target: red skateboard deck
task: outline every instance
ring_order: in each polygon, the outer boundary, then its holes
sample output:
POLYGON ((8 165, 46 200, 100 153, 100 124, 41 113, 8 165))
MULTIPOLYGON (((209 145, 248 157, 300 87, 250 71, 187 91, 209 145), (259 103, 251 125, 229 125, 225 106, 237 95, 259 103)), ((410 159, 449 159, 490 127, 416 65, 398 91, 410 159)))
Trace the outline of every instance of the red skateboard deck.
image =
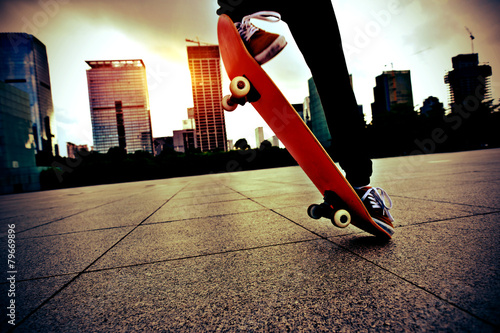
POLYGON ((227 74, 231 80, 243 76, 250 82, 252 89, 248 99, 306 174, 325 198, 333 193, 336 198, 333 204, 334 210, 342 208, 348 211, 351 216, 351 223, 357 227, 376 236, 387 239, 392 237, 373 221, 361 200, 331 159, 317 139, 267 74, 248 52, 232 20, 226 15, 220 15, 218 23, 218 38, 221 55, 227 74))

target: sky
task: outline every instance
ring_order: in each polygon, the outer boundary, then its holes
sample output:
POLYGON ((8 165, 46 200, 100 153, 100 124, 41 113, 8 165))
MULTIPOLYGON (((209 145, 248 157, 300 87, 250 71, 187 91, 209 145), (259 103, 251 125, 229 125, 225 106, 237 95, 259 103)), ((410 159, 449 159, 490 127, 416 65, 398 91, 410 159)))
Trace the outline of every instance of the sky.
MULTIPOLYGON (((46 45, 49 60, 52 94, 57 124, 57 134, 61 155, 66 156, 66 142, 92 146, 92 134, 86 75, 86 60, 108 60, 143 59, 146 66, 154 137, 171 136, 173 130, 182 129, 182 120, 187 118, 187 109, 193 106, 190 77, 187 58, 187 38, 217 45, 217 0, 0 0, 0 32, 26 32, 35 36, 46 45)), ((358 103, 363 105, 366 120, 370 122, 375 78, 386 70, 411 70, 414 103, 418 109, 427 97, 434 96, 448 106, 448 89, 443 76, 452 69, 451 58, 459 54, 471 53, 471 42, 466 26, 474 36, 474 52, 479 54, 479 61, 489 63, 493 71, 491 86, 494 100, 500 97, 500 27, 500 0, 332 0, 339 23, 348 68, 353 77, 353 85, 358 103)), ((283 52, 263 67, 291 103, 302 103, 309 94, 307 82, 311 75, 284 21, 274 23, 254 21, 262 29, 284 35, 289 43, 283 52)), ((235 142, 244 137, 255 148, 255 128, 264 126, 264 136, 269 139, 273 134, 253 108, 248 105, 226 115, 227 136, 235 142)), ((318 31, 324 38, 324 45, 318 45, 318 51, 328 47, 328 31, 318 31)), ((229 80, 223 70, 223 93, 229 93, 229 80)))

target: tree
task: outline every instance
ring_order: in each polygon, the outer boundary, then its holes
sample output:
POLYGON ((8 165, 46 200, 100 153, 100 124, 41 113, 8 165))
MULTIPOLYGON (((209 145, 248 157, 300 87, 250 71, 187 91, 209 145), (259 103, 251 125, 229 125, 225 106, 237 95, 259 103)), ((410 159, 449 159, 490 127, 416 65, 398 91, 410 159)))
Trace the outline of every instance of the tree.
POLYGON ((247 150, 251 148, 248 144, 246 139, 243 138, 238 140, 237 141, 234 146, 236 148, 242 150, 247 150))
POLYGON ((264 150, 268 148, 271 148, 272 146, 271 142, 267 141, 269 140, 265 140, 261 142, 260 146, 260 150, 264 150))

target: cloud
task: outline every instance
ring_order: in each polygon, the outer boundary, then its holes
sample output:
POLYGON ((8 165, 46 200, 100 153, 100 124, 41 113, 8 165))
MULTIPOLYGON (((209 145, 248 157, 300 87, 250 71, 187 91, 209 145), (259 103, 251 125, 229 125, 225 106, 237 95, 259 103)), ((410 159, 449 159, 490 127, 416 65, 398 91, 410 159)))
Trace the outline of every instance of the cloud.
POLYGON ((53 21, 68 17, 89 21, 97 25, 115 27, 135 39, 146 41, 152 48, 163 49, 167 43, 171 43, 175 40, 181 42, 186 38, 193 38, 197 36, 204 41, 216 43, 216 2, 203 0, 171 0, 167 1, 159 0, 143 1, 129 0, 115 1, 81 0, 20 0, 12 1, 0 0, 0 28, 5 31, 12 31, 31 30, 26 32, 36 34, 54 22, 53 21))
POLYGON ((148 40, 152 45, 162 45, 164 38, 183 40, 187 37, 195 37, 190 35, 194 32, 201 35, 200 39, 206 38, 208 42, 215 42, 215 23, 217 18, 213 8, 208 1, 187 1, 183 0, 157 1, 137 1, 133 0, 115 1, 94 1, 72 0, 74 3, 73 10, 100 22, 104 22, 118 27, 129 35, 135 37, 148 40))
MULTIPOLYGON (((147 66, 151 106, 155 131, 163 135, 180 126, 187 107, 192 106, 189 72, 187 66, 186 37, 216 44, 217 0, 0 0, 0 31, 24 31, 35 34, 48 48, 54 103, 60 106, 62 129, 68 133, 68 140, 77 143, 79 139, 70 139, 73 128, 72 116, 90 130, 90 120, 85 72, 86 64, 82 61, 97 57, 144 57, 147 66)), ((383 1, 361 0, 333 0, 344 42, 360 50, 348 57, 349 67, 354 75, 356 94, 365 106, 365 112, 369 112, 375 78, 393 61, 396 69, 411 69, 416 102, 432 94, 446 100, 446 87, 443 81, 445 70, 451 69, 451 58, 457 54, 470 52, 470 41, 464 26, 470 27, 475 37, 475 50, 480 53, 480 61, 489 61, 494 73, 499 68, 500 22, 497 17, 500 10, 500 0, 387 0, 383 1), (399 3, 397 10, 392 12, 390 18, 381 16, 391 3, 399 3), (370 41, 360 46, 360 33, 368 30, 370 41)), ((300 102, 307 94, 308 69, 293 43, 266 69, 291 102, 300 102)), ((240 113, 231 116, 233 123, 246 123, 238 118, 240 113)), ((277 24, 267 30, 282 33, 277 24)), ((235 124, 229 131, 237 133, 235 124)), ((225 81, 223 89, 228 90, 225 81)))

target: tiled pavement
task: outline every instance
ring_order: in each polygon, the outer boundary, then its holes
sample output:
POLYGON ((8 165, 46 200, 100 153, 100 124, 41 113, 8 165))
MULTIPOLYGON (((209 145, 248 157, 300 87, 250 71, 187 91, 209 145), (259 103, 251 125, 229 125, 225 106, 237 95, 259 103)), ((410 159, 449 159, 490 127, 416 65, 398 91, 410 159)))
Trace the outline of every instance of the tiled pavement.
POLYGON ((375 160, 372 185, 383 187, 393 198, 396 234, 390 242, 382 242, 354 227, 339 230, 326 220, 311 220, 305 212, 309 204, 321 201, 321 196, 300 169, 295 167, 90 187, 2 196, 0 200, 2 283, 0 298, 2 329, 11 329, 8 305, 15 300, 15 332, 226 331, 414 331, 495 332, 500 328, 500 195, 500 149, 469 152, 402 157, 375 160), (15 225, 15 273, 8 274, 8 225, 15 225), (15 284, 6 279, 15 275, 15 284), (15 296, 8 293, 15 286, 15 296))

